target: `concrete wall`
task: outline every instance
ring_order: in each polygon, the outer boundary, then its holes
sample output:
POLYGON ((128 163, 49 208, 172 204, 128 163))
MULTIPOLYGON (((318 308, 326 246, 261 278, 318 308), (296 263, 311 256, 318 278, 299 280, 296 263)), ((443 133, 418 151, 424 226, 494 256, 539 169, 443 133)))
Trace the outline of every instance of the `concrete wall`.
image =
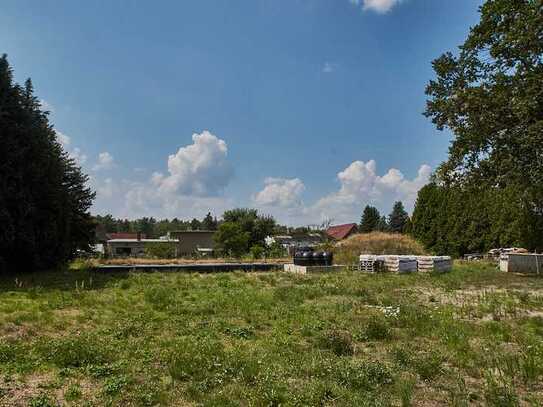
POLYGON ((215 232, 209 231, 177 231, 175 232, 170 232, 170 236, 175 239, 179 239, 179 249, 178 251, 179 255, 191 255, 195 253, 198 248, 209 248, 213 249, 215 245, 213 238, 215 232))
POLYGON ((107 253, 115 257, 135 256, 139 256, 144 255, 145 251, 145 247, 143 241, 136 241, 132 242, 107 242, 107 253))
POLYGON ((538 274, 538 273, 543 275, 543 254, 505 254, 500 257, 500 270, 506 272, 531 273, 538 274))

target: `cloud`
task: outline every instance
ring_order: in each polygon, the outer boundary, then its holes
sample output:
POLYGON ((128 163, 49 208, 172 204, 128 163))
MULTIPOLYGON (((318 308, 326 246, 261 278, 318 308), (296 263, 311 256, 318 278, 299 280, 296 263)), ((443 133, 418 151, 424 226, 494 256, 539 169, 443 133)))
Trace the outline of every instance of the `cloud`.
POLYGON ((322 71, 324 73, 330 73, 334 72, 337 66, 334 64, 329 62, 325 62, 323 66, 322 71))
POLYGON ((96 186, 97 197, 102 198, 112 198, 114 195, 116 190, 116 186, 112 178, 107 178, 103 181, 104 182, 96 186))
POLYGON ((54 113, 55 110, 53 106, 45 100, 41 98, 39 102, 42 109, 42 110, 47 111, 51 113, 54 113))
POLYGON ((371 10, 383 14, 391 10, 395 5, 399 4, 403 0, 349 0, 351 4, 358 6, 362 3, 363 10, 371 10))
POLYGON ((71 142, 71 138, 67 135, 57 130, 54 130, 56 135, 57 140, 62 146, 65 149, 69 146, 71 142))
POLYGON ((80 166, 86 163, 87 159, 87 155, 83 153, 80 149, 76 147, 70 150, 71 141, 71 137, 65 134, 58 130, 54 130, 57 140, 62 146, 63 150, 67 152, 69 157, 71 158, 80 166))
POLYGON ((216 196, 221 193, 231 180, 233 173, 232 168, 227 159, 228 148, 226 142, 207 131, 192 135, 193 144, 178 149, 177 153, 168 156, 168 169, 169 175, 164 175, 156 172, 153 176, 153 183, 158 186, 163 193, 177 193, 182 195, 201 196, 216 196))
POLYGON ((95 171, 106 170, 112 169, 115 164, 114 157, 108 152, 101 152, 98 156, 98 161, 93 167, 94 172, 95 171))
POLYGON ((257 205, 285 208, 301 207, 302 204, 301 197, 302 192, 306 189, 303 183, 299 178, 288 179, 282 178, 273 178, 269 177, 264 180, 265 187, 252 198, 257 205))
POLYGON ((69 157, 73 159, 80 166, 86 163, 87 159, 87 155, 82 152, 79 148, 74 148, 74 149, 68 152, 69 157))
POLYGON ((193 143, 179 148, 177 152, 167 158, 168 175, 155 171, 145 182, 125 180, 116 183, 109 178, 103 181, 93 178, 93 185, 98 194, 93 210, 101 213, 110 212, 115 216, 132 218, 144 216, 189 218, 194 217, 202 218, 209 211, 218 213, 234 206, 232 201, 220 195, 228 184, 232 176, 232 169, 227 159, 227 146, 225 141, 218 138, 207 131, 192 136, 193 143))
POLYGON ((314 218, 327 219, 334 219, 334 221, 352 221, 358 219, 364 206, 368 204, 375 205, 386 214, 390 209, 394 201, 402 200, 408 211, 412 210, 419 189, 428 183, 432 171, 430 166, 423 164, 419 169, 416 177, 412 179, 407 179, 402 172, 394 168, 389 169, 384 175, 378 175, 375 161, 371 160, 367 162, 355 161, 338 173, 337 178, 340 184, 339 190, 320 199, 311 207, 307 209, 308 215, 314 218))

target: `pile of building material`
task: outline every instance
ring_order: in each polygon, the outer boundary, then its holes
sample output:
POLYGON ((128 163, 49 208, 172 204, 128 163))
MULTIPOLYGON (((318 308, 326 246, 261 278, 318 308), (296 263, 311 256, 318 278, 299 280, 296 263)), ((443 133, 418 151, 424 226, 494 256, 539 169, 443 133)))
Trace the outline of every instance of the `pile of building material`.
POLYGON ((543 254, 530 253, 526 254, 505 253, 500 256, 500 270, 505 272, 526 273, 531 273, 539 275, 543 275, 543 254))
POLYGON ((419 272, 449 272, 452 268, 452 260, 450 256, 417 256, 417 266, 419 272))
POLYGON ((385 271, 385 261, 384 256, 368 255, 362 254, 359 258, 359 270, 365 272, 370 272, 372 273, 385 271))
POLYGON ((417 271, 417 258, 414 256, 386 255, 388 256, 384 256, 384 261, 385 269, 390 272, 403 273, 409 273, 417 271))

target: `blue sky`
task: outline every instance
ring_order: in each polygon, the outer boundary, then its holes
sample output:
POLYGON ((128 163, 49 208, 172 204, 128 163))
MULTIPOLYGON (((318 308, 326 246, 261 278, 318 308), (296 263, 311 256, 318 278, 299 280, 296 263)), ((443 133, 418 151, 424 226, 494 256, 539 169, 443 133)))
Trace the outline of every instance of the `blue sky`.
POLYGON ((67 150, 82 164, 98 194, 93 212, 131 218, 142 216, 191 218, 204 216, 209 209, 219 217, 223 210, 235 206, 253 206, 291 225, 312 224, 329 218, 334 222, 357 221, 364 206, 369 203, 388 214, 395 199, 402 199, 410 210, 417 193, 432 171, 446 156, 450 136, 437 130, 422 114, 425 103, 424 86, 433 76, 431 60, 448 50, 455 50, 478 19, 479 0, 357 0, 111 1, 8 1, 3 1, 0 13, 0 52, 7 53, 19 82, 30 76, 67 150))

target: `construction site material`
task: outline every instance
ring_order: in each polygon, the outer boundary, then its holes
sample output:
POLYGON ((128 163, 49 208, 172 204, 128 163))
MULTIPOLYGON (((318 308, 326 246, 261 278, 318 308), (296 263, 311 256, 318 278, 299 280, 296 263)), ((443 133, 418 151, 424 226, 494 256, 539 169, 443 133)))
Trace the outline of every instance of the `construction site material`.
POLYGON ((500 270, 506 272, 524 273, 537 274, 543 274, 543 254, 532 254, 534 253, 524 254, 519 253, 517 254, 508 253, 510 254, 501 254, 499 264, 500 270))
POLYGON ((359 262, 359 271, 374 273, 375 272, 381 272, 385 271, 385 267, 384 256, 368 255, 360 255, 359 262))
POLYGON ((452 260, 450 256, 417 256, 417 267, 419 272, 449 272, 452 268, 452 260))
POLYGON ((324 273, 341 271, 345 269, 345 267, 340 265, 326 266, 307 266, 292 264, 284 264, 284 271, 298 274, 319 273, 324 273))
POLYGON ((417 258, 413 256, 390 256, 384 256, 384 261, 386 270, 390 272, 405 273, 417 272, 417 258))

